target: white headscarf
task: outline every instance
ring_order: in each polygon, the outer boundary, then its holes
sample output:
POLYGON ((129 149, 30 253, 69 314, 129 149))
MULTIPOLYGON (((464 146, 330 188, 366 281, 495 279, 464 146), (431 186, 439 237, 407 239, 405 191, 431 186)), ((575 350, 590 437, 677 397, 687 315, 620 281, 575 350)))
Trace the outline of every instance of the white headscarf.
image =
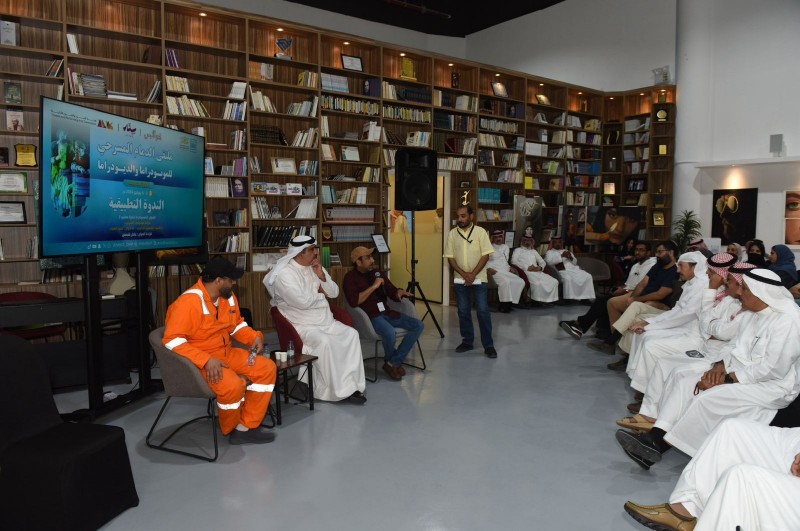
POLYGON ((774 272, 766 269, 756 268, 747 271, 744 275, 744 282, 750 291, 773 310, 780 313, 786 313, 800 318, 800 307, 796 304, 792 295, 782 284, 780 277, 774 272))
POLYGON ((292 239, 288 248, 286 255, 277 261, 275 265, 267 275, 263 278, 263 283, 271 296, 274 296, 274 284, 278 273, 288 265, 293 259, 308 247, 314 246, 317 243, 313 237, 306 235, 301 235, 292 239))
POLYGON ((706 275, 707 263, 706 265, 707 260, 705 256, 697 250, 683 253, 676 262, 695 263, 694 274, 695 278, 702 278, 706 275))

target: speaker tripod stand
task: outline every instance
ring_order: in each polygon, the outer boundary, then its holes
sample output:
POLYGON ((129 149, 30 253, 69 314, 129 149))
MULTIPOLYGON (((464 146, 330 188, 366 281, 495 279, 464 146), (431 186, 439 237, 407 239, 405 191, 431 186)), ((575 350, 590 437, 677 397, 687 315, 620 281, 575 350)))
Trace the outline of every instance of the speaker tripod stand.
POLYGON ((411 279, 408 284, 406 291, 412 294, 416 300, 422 300, 426 308, 426 312, 421 319, 423 322, 427 316, 430 315, 439 333, 441 338, 445 337, 443 332, 438 322, 424 293, 420 284, 416 279, 416 267, 417 263, 415 251, 416 251, 415 238, 416 225, 415 220, 415 212, 413 209, 411 212, 411 279), (419 296, 416 295, 418 290, 419 296))

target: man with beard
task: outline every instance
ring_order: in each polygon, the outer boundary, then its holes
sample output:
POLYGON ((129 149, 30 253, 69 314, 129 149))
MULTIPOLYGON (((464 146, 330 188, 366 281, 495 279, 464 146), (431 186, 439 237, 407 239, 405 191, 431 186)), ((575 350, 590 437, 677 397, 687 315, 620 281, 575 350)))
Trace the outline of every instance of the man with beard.
MULTIPOLYGON (((525 285, 524 280, 517 275, 515 271, 512 271, 509 265, 510 250, 504 242, 505 231, 499 229, 492 232, 491 240, 494 251, 486 265, 486 270, 492 277, 498 288, 499 311, 503 313, 509 313, 511 310, 511 305, 519 303, 520 297, 525 285)), ((514 256, 519 252, 518 248, 514 256)))
POLYGON ((263 334, 254 330, 241 317, 237 298, 232 292, 233 287, 244 272, 222 257, 216 257, 209 261, 197 283, 181 295, 168 309, 163 343, 165 347, 191 360, 201 371, 209 386, 216 394, 220 427, 224 435, 229 435, 230 444, 255 444, 268 443, 274 439, 274 434, 260 427, 267 410, 276 379, 276 366, 271 359, 259 355, 263 350, 263 334), (232 339, 249 346, 250 351, 232 346, 232 339))
POLYGON ((548 274, 544 270, 547 264, 544 260, 534 248, 534 239, 526 236, 521 239, 520 247, 515 250, 512 259, 512 264, 522 269, 526 274, 530 283, 529 296, 534 301, 547 303, 556 302, 558 299, 558 280, 548 274))
POLYGON ((488 305, 487 294, 488 289, 486 265, 493 251, 487 231, 473 223, 474 211, 470 205, 460 205, 457 210, 457 226, 449 231, 444 254, 454 272, 454 285, 457 301, 460 331, 462 338, 461 344, 456 348, 456 352, 466 352, 473 349, 474 329, 471 316, 472 300, 474 299, 484 353, 490 358, 497 358, 497 353, 493 345, 491 316, 488 305))

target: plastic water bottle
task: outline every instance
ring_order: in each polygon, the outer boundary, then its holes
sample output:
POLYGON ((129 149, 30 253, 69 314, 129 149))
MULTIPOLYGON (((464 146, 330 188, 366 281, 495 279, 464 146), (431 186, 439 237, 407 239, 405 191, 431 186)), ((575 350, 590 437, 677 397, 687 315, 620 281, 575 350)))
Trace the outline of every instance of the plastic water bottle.
POLYGON ((258 350, 258 346, 253 346, 250 352, 250 354, 248 358, 247 363, 249 366, 253 366, 255 363, 258 350))
POLYGON ((292 340, 290 340, 288 344, 287 353, 287 358, 293 358, 295 353, 294 350, 294 345, 292 340))

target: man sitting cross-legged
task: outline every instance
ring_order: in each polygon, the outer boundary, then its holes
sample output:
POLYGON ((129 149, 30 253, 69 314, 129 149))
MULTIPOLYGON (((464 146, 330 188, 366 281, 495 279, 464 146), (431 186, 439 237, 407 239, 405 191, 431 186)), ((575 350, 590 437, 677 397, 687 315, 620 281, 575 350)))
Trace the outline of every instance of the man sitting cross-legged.
POLYGON ((547 303, 558 301, 558 280, 546 273, 544 270, 547 264, 544 260, 534 248, 534 238, 523 236, 520 242, 520 246, 514 252, 512 259, 512 264, 523 270, 528 278, 530 284, 529 295, 532 301, 547 303))

